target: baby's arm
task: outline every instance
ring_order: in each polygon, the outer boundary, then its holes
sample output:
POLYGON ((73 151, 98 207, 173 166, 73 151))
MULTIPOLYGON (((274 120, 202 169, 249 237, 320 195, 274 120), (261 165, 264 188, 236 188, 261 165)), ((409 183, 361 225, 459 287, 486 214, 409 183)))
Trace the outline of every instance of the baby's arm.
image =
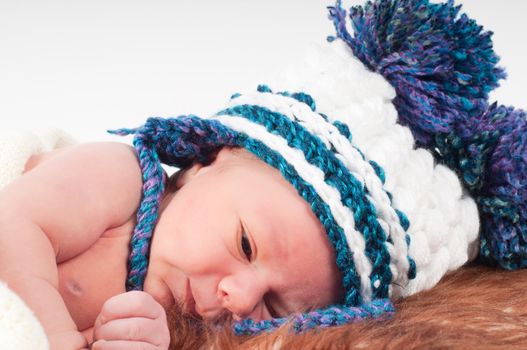
POLYGON ((53 349, 70 350, 87 346, 85 339, 77 329, 58 290, 58 272, 57 265, 85 251, 109 228, 125 223, 135 212, 141 196, 141 173, 133 149, 123 144, 111 143, 96 143, 76 146, 64 151, 28 172, 0 192, 0 279, 4 281, 23 298, 42 323, 53 349))

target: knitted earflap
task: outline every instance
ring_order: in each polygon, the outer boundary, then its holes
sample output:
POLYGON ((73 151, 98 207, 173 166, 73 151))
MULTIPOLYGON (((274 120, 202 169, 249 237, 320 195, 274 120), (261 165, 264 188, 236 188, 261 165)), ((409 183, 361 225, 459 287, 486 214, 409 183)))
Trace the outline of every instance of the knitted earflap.
POLYGON ((482 27, 464 13, 456 20, 461 5, 454 7, 453 0, 443 4, 433 4, 426 0, 380 0, 350 9, 349 18, 354 30, 354 37, 348 31, 346 13, 338 0, 336 7, 330 7, 330 16, 334 22, 338 37, 346 42, 355 54, 368 68, 383 75, 397 91, 393 102, 399 114, 398 122, 410 128, 419 146, 429 149, 438 161, 457 171, 470 193, 479 205, 482 225, 480 256, 489 262, 510 269, 527 266, 527 123, 525 111, 487 103, 488 94, 505 75, 504 70, 495 66, 499 59, 492 49, 491 32, 482 32, 482 27))

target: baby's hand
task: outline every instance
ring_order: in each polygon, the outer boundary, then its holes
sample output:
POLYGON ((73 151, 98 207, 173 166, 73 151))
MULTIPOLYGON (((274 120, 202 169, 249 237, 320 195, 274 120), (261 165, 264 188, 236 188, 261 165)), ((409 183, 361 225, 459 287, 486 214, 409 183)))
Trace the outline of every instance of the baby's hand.
POLYGON ((170 335, 167 323, 167 319, 165 311, 161 305, 155 301, 153 297, 144 292, 137 291, 133 291, 114 296, 105 302, 100 313, 97 318, 94 325, 94 341, 91 350, 136 350, 167 350, 170 342, 170 335))

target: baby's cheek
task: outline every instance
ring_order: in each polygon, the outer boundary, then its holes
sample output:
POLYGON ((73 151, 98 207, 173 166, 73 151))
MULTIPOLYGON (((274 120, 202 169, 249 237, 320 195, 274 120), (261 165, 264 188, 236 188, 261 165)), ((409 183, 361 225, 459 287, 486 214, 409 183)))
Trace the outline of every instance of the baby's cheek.
POLYGON ((189 274, 200 274, 210 272, 219 264, 223 263, 220 252, 220 247, 216 246, 216 249, 210 244, 205 241, 202 241, 198 239, 192 239, 194 240, 188 241, 174 252, 174 259, 177 267, 189 274))

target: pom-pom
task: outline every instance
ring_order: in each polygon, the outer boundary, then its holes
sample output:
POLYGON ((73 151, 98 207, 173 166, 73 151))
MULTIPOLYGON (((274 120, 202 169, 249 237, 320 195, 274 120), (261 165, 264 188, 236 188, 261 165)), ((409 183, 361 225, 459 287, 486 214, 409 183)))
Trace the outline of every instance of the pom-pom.
POLYGON ((527 115, 525 111, 498 105, 494 102, 482 116, 461 121, 448 135, 436 135, 437 152, 441 155, 440 159, 450 167, 457 170, 465 185, 480 207, 481 224, 480 257, 483 261, 509 269, 527 267, 527 115))
POLYGON ((363 6, 355 6, 350 9, 349 16, 350 23, 354 31, 354 37, 349 33, 346 24, 346 10, 342 8, 341 1, 337 1, 336 6, 329 7, 330 17, 333 21, 339 38, 347 43, 355 55, 370 69, 383 75, 396 90, 397 95, 393 102, 399 113, 399 122, 410 127, 417 142, 422 145, 433 146, 434 135, 440 132, 450 132, 458 120, 481 115, 486 111, 488 92, 498 86, 498 80, 505 77, 504 70, 495 66, 499 59, 493 51, 491 39, 492 32, 483 32, 482 27, 464 14, 456 18, 462 5, 454 6, 452 1, 442 4, 433 4, 426 0, 378 0, 368 2, 363 6))

